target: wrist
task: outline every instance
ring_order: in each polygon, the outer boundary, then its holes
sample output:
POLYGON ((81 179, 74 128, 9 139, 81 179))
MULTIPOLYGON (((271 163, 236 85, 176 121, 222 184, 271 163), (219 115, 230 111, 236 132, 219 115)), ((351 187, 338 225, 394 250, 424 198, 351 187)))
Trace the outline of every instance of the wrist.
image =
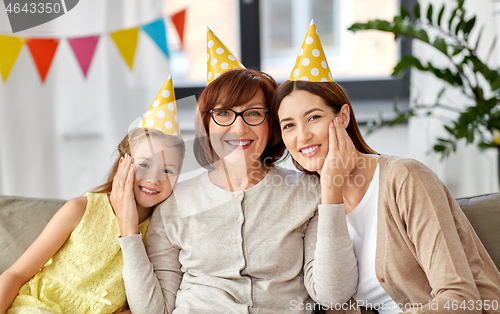
POLYGON ((332 205, 341 204, 343 203, 343 199, 341 198, 323 198, 322 196, 321 203, 319 204, 324 205, 332 205))
POLYGON ((140 234, 138 230, 137 232, 132 231, 128 232, 130 231, 124 231, 126 232, 121 232, 120 237, 122 238, 135 235, 140 234))
POLYGON ((322 191, 321 204, 325 205, 332 204, 340 204, 344 202, 343 199, 342 189, 322 189, 322 191))
POLYGON ((139 234, 138 226, 125 226, 119 225, 120 229, 120 236, 122 237, 126 237, 132 235, 139 234))

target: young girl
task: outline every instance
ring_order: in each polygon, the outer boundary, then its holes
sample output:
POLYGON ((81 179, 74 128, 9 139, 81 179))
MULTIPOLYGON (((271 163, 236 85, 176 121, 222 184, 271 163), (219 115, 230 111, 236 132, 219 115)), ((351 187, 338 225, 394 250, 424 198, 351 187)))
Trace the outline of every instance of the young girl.
MULTIPOLYGON (((358 288, 353 297, 357 304, 380 313, 424 313, 449 311, 455 313, 499 313, 500 283, 500 274, 462 211, 446 187, 432 171, 417 161, 411 159, 379 155, 367 145, 361 135, 348 98, 342 88, 330 78, 325 82, 307 75, 308 81, 294 80, 312 72, 310 68, 300 67, 306 63, 299 58, 296 69, 289 80, 277 89, 273 111, 278 113, 283 140, 299 170, 320 175, 322 197, 321 204, 341 204, 345 209, 348 227, 358 262, 359 274, 358 288)), ((319 41, 314 29, 308 33, 310 43, 319 41)), ((307 58, 312 47, 303 46, 302 56, 307 58)), ((321 48, 314 56, 326 60, 321 48)))
MULTIPOLYGON (((126 309, 126 296, 122 276, 123 258, 117 238, 125 232, 122 220, 136 219, 135 231, 145 237, 153 207, 170 196, 179 174, 185 149, 183 140, 178 136, 166 134, 159 130, 151 128, 135 128, 122 140, 118 147, 119 156, 112 168, 107 182, 81 197, 71 199, 55 214, 39 237, 21 257, 6 271, 0 277, 0 313, 14 314, 19 313, 117 313, 126 309), (123 204, 133 204, 135 217, 123 217, 123 204)), ((172 84, 167 82, 163 88, 172 84)))

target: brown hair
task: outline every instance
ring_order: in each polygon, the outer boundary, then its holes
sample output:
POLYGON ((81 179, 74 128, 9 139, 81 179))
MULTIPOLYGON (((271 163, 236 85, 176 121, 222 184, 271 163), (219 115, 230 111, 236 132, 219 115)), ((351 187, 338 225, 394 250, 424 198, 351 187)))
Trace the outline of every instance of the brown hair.
MULTIPOLYGON (((350 111, 350 121, 346 129, 347 132, 357 150, 362 153, 371 154, 378 154, 364 140, 357 124, 351 104, 343 88, 335 82, 320 82, 298 81, 290 81, 288 80, 279 86, 276 91, 274 100, 271 106, 271 111, 277 115, 282 100, 289 95, 295 90, 301 90, 309 92, 320 97, 324 100, 325 104, 333 109, 334 113, 338 113, 344 104, 348 104, 350 111)), ((303 172, 311 174, 317 174, 306 170, 297 162, 292 158, 293 163, 297 169, 303 172)), ((285 159, 289 156, 288 151, 285 159)))
MULTIPOLYGON (((208 111, 214 108, 218 105, 222 105, 225 108, 232 108, 238 106, 247 102, 258 93, 259 89, 263 93, 265 102, 264 104, 266 108, 270 108, 277 85, 274 79, 266 73, 259 71, 238 68, 227 71, 207 86, 201 94, 198 100, 198 109, 201 115, 196 115, 195 122, 196 136, 194 142, 194 152, 196 159, 201 166, 210 169, 214 168, 213 163, 220 159, 214 151, 211 145, 209 137, 209 125, 211 117, 208 111)), ((285 150, 284 144, 282 140, 278 121, 277 112, 270 111, 266 119, 269 124, 269 138, 266 146, 261 156, 264 166, 268 167, 277 161, 282 157, 285 150)))
POLYGON ((179 172, 180 172, 185 152, 185 145, 183 140, 180 136, 168 135, 156 129, 140 128, 134 128, 127 134, 119 144, 117 150, 119 154, 110 171, 107 181, 103 184, 91 190, 91 192, 98 193, 110 193, 112 189, 112 184, 118 169, 120 159, 125 156, 125 154, 131 155, 131 151, 146 138, 152 138, 160 141, 168 147, 177 147, 181 156, 181 163, 179 166, 179 172))

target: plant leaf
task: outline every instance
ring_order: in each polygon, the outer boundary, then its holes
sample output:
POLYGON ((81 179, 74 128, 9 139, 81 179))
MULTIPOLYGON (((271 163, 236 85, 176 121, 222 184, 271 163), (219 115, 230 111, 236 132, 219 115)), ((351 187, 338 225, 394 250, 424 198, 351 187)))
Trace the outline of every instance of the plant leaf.
POLYGON ((450 16, 448 23, 448 28, 451 32, 452 31, 451 27, 454 19, 456 16, 456 14, 458 10, 458 8, 457 8, 453 10, 450 16))
POLYGON ((389 122, 389 126, 393 126, 400 123, 407 121, 409 117, 405 114, 400 114, 398 117, 393 120, 389 122))
POLYGON ((398 103, 398 99, 396 96, 393 100, 393 109, 396 114, 399 114, 398 103))
POLYGON ((459 54, 463 51, 464 47, 460 46, 455 46, 454 45, 453 50, 452 56, 455 56, 459 54))
POLYGON ((497 42, 497 36, 496 34, 492 43, 488 52, 488 54, 486 58, 486 61, 484 62, 488 63, 491 56, 493 52, 497 42))
POLYGON ((436 77, 445 81, 454 86, 463 86, 463 82, 462 79, 458 73, 453 73, 450 69, 446 68, 442 69, 436 68, 429 62, 427 66, 423 71, 427 71, 433 73, 436 77))
POLYGON ((401 5, 400 8, 400 14, 402 18, 407 18, 405 17, 411 18, 411 17, 410 13, 406 7, 407 6, 401 5))
POLYGON ((468 132, 465 137, 466 139, 466 143, 468 144, 473 142, 474 140, 474 133, 472 132, 468 132))
MULTIPOLYGON (((383 31, 389 31, 389 33, 392 29, 393 28, 389 22, 384 20, 378 20, 379 19, 369 22, 371 25, 373 29, 375 29, 383 31)), ((401 22, 402 24, 402 21, 401 22)))
POLYGON ((459 31, 464 29, 466 23, 465 18, 465 10, 461 8, 460 7, 460 12, 459 21, 455 27, 454 34, 455 32, 455 36, 458 36, 458 33, 459 31))
POLYGON ((441 9, 438 15, 437 21, 437 25, 440 26, 441 26, 441 20, 445 9, 445 5, 444 4, 441 8, 441 9))
MULTIPOLYGON (((371 20, 373 21, 369 21, 366 23, 354 23, 347 29, 354 32, 361 30, 378 30, 382 31, 391 32, 393 31, 393 27, 390 22, 382 20, 371 20)), ((398 17, 401 19, 401 17, 397 16, 398 17)))
POLYGON ((446 87, 445 87, 441 89, 437 96, 437 102, 439 102, 439 101, 444 94, 445 90, 446 92, 446 87))
POLYGON ((406 55, 401 58, 401 59, 397 64, 394 69, 392 75, 397 75, 406 69, 412 67, 414 67, 422 71, 425 71, 426 69, 417 58, 413 56, 406 55))
POLYGON ((428 7, 427 14, 427 19, 430 25, 431 23, 432 25, 432 21, 433 9, 432 3, 430 3, 428 7))
POLYGON ((476 146, 482 150, 490 148, 497 148, 497 145, 495 143, 491 142, 481 142, 476 146))
POLYGON ((484 25, 483 25, 480 30, 478 36, 474 50, 477 50, 478 48, 479 43, 484 29, 484 25))
POLYGON ((465 25, 463 21, 459 21, 455 28, 455 32, 454 30, 455 36, 458 36, 458 32, 462 29, 463 29, 464 25, 465 25))
POLYGON ((417 38, 427 43, 429 43, 429 38, 426 31, 423 29, 419 29, 415 34, 416 38, 417 38))
POLYGON ((355 32, 359 30, 364 30, 369 29, 365 23, 354 23, 347 29, 354 32, 355 32))
POLYGON ((442 52, 447 55, 447 47, 445 42, 443 38, 436 38, 433 45, 442 52))
POLYGON ((446 150, 446 146, 438 144, 437 144, 433 146, 434 151, 439 152, 444 152, 446 150))
POLYGON ((421 16, 420 11, 420 6, 419 2, 415 2, 414 9, 413 8, 415 19, 420 19, 421 16))
POLYGON ((463 29, 464 35, 468 35, 471 31, 474 26, 476 20, 476 16, 473 17, 473 18, 466 22, 466 23, 463 29))
POLYGON ((450 127, 446 125, 444 125, 444 127, 448 133, 450 133, 452 135, 455 133, 453 129, 450 127))

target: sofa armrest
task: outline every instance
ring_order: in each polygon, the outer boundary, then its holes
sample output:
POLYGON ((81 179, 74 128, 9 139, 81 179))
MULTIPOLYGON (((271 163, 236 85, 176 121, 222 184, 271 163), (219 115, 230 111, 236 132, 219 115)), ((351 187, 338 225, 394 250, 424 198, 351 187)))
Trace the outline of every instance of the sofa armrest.
POLYGON ((466 215, 481 241, 491 257, 497 268, 500 269, 500 247, 499 243, 500 235, 500 193, 490 193, 492 194, 487 194, 461 198, 456 200, 466 215))
POLYGON ((0 274, 11 266, 24 252, 38 236, 55 213, 66 201, 62 200, 35 198, 31 198, 15 196, 6 196, 0 195, 0 274))

